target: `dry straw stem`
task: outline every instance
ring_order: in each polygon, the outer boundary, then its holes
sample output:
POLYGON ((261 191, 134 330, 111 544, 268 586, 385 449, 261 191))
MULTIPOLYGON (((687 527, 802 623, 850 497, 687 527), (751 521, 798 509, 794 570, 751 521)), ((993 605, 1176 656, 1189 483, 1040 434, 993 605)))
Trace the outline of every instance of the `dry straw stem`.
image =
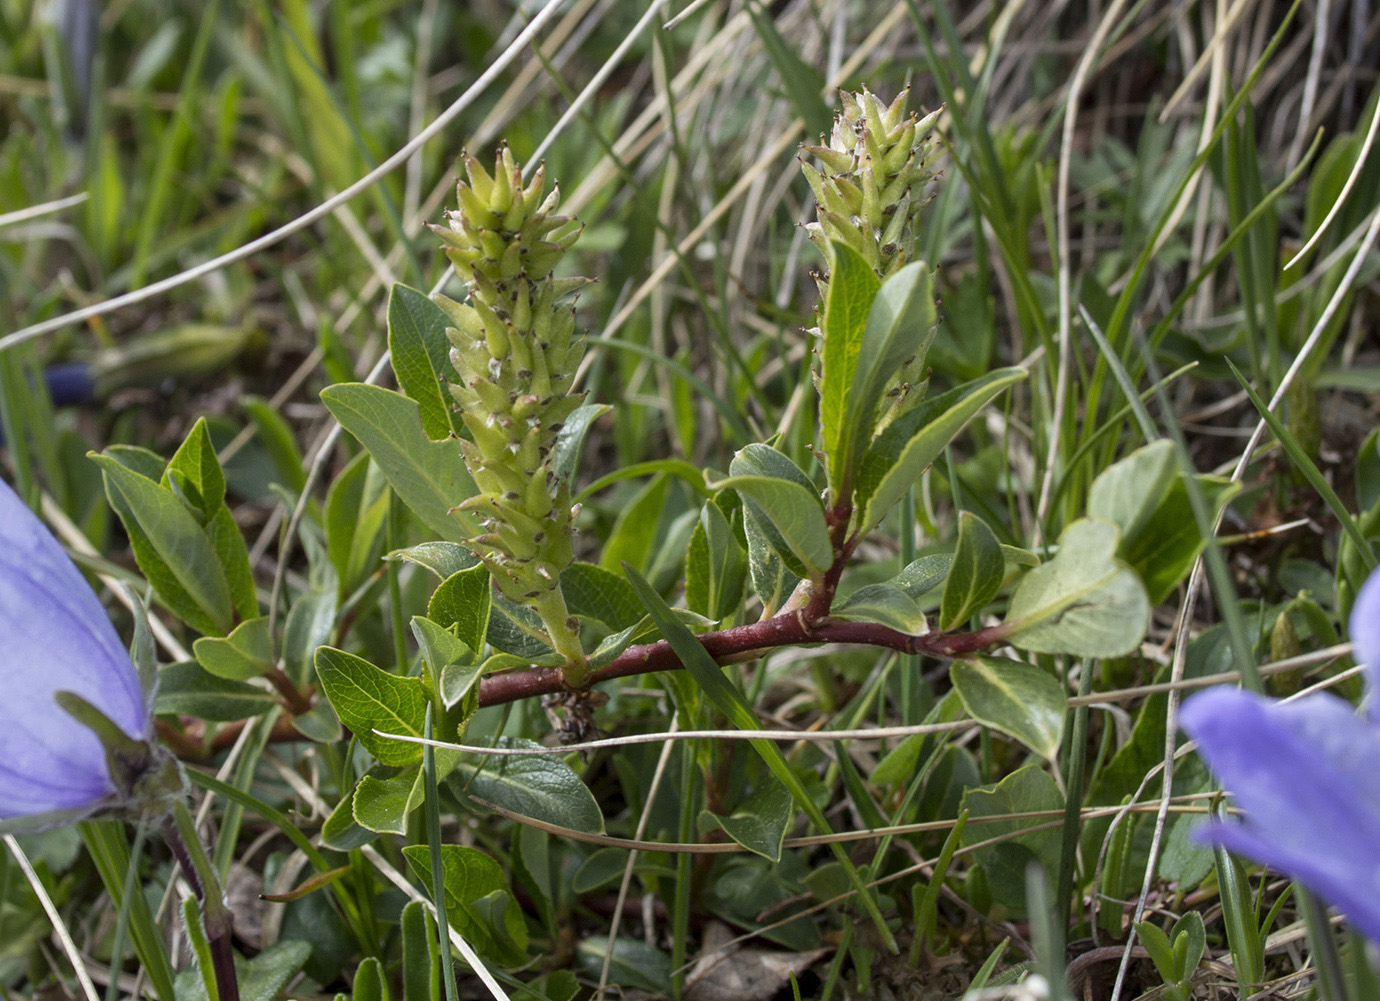
MULTIPOLYGON (((673 730, 597 739, 576 744, 545 747, 498 747, 460 744, 382 731, 374 731, 380 736, 405 742, 485 756, 514 757, 560 755, 644 744, 691 740, 785 740, 825 744, 853 740, 885 740, 923 734, 954 733, 982 727, 977 721, 969 719, 944 723, 834 730, 673 730)), ((1217 685, 1240 683, 1241 672, 1224 672, 1190 679, 1136 686, 1072 697, 1067 701, 1071 709, 1146 698, 1152 695, 1197 690, 1217 685)), ((1306 668, 1321 669, 1351 653, 1351 643, 1345 643, 1260 666, 1260 674, 1265 677, 1306 668)), ((1361 668, 1351 668, 1323 680, 1308 690, 1321 690, 1338 684, 1359 672, 1361 668)))
MULTIPOLYGON (((573 829, 521 814, 472 795, 471 800, 498 815, 518 823, 565 838, 593 845, 641 851, 702 855, 746 853, 750 850, 735 842, 665 842, 623 838, 573 829)), ((782 841, 783 849, 808 848, 831 844, 883 839, 898 836, 949 831, 955 826, 952 819, 860 829, 830 834, 787 838, 782 841)), ((1045 821, 959 849, 955 855, 963 855, 1037 831, 1059 828, 1065 811, 1059 810, 1016 812, 969 818, 969 824, 1045 821)), ((1171 813, 1209 815, 1214 792, 1175 797, 1171 813)), ((1127 808, 1119 806, 1084 807, 1079 816, 1083 820, 1124 815, 1127 808)), ((1158 809, 1158 804, 1150 803, 1130 807, 1131 813, 1150 813, 1158 809)))
POLYGON ((62 949, 72 966, 87 1001, 101 1001, 101 995, 97 992, 87 967, 87 962, 76 945, 61 915, 22 847, 12 834, 4 834, 1 840, 19 865, 29 885, 47 916, 62 949))
MULTIPOLYGON (((954 732, 979 726, 970 720, 951 723, 819 732, 789 730, 739 731, 686 731, 624 736, 583 743, 578 749, 589 750, 668 740, 699 739, 758 739, 820 741, 879 739, 922 733, 954 732)), ((159 724, 160 736, 183 757, 195 760, 242 743, 249 728, 238 722, 216 728, 209 744, 204 743, 207 727, 193 722, 184 732, 159 724)), ((1212 685, 1240 683, 1240 672, 1227 672, 1199 678, 1135 686, 1070 698, 1071 707, 1135 700, 1176 690, 1191 690, 1212 685)), ((1327 665, 1350 651, 1350 644, 1344 644, 1259 666, 1262 676, 1327 665)), ((380 732, 384 736, 404 741, 497 756, 515 756, 571 753, 572 747, 517 749, 492 748, 480 745, 457 745, 404 735, 380 732)), ((274 743, 300 742, 305 739, 286 717, 273 723, 268 740, 274 743)), ((550 686, 559 686, 559 671, 550 668, 550 686)), ((1326 685, 1336 684, 1351 672, 1344 672, 1326 681, 1326 685)))
POLYGON ((518 57, 560 6, 560 0, 549 0, 506 50, 500 54, 470 87, 424 129, 378 166, 342 191, 282 226, 233 250, 153 284, 21 329, 0 339, 0 352, 34 338, 150 299, 264 250, 330 214, 403 164, 428 141, 440 133, 488 88, 491 83, 518 57))

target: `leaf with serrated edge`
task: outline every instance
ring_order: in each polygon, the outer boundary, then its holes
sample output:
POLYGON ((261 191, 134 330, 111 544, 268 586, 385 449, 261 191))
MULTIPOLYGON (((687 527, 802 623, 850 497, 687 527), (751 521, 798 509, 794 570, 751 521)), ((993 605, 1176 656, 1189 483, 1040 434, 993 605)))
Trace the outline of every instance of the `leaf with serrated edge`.
POLYGON ((446 541, 459 542, 478 534, 478 525, 470 514, 454 508, 477 491, 454 441, 432 442, 424 433, 416 402, 390 390, 354 382, 330 386, 321 391, 321 398, 337 421, 365 447, 382 470, 399 498, 427 528, 446 541))
POLYGON ((366 749, 382 764, 397 766, 411 765, 421 760, 421 745, 393 740, 379 736, 375 731, 419 737, 423 735, 427 698, 421 679, 393 676, 355 655, 330 647, 321 647, 316 653, 316 667, 323 689, 343 722, 366 749))
POLYGON ((865 531, 875 527, 984 405, 1008 386, 1026 376, 1026 370, 1015 368, 1000 369, 922 404, 898 418, 869 446, 862 460, 855 487, 855 503, 864 511, 860 523, 865 531))
POLYGON ((1149 625, 1150 606, 1144 585, 1132 569, 1114 556, 1120 538, 1116 525, 1101 519, 1081 519, 1070 524, 1061 535, 1055 558, 1025 574, 1012 597, 1005 622, 1007 639, 1020 648, 1042 653, 1062 653, 1091 657, 1116 657, 1132 652, 1141 642, 1149 625))
POLYGON ((941 600, 940 629, 946 632, 957 627, 986 605, 1001 587, 1005 573, 1005 560, 999 543, 989 527, 971 512, 960 512, 958 538, 952 565, 946 580, 941 600))
POLYGON ((993 657, 979 657, 970 661, 957 661, 950 666, 951 681, 969 715, 979 722, 1010 736, 1043 757, 1053 760, 1058 753, 1061 744, 1068 703, 1066 692, 1058 681, 1039 667, 1011 660, 993 657))
POLYGON ((529 659, 530 664, 553 665, 564 662, 564 657, 554 652, 545 638, 545 633, 539 617, 530 607, 509 601, 500 594, 491 597, 490 620, 486 640, 494 649, 529 659))

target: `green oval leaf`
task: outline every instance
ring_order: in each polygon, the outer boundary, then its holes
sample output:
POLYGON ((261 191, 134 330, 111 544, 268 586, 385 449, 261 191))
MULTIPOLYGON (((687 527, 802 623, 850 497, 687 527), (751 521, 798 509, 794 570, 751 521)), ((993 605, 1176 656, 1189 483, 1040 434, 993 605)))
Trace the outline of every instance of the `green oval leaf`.
MULTIPOLYGON (((783 568, 796 578, 813 576, 806 563, 822 559, 825 569, 832 561, 832 551, 816 487, 806 474, 786 455, 766 444, 753 443, 736 453, 729 467, 730 478, 759 478, 792 484, 800 488, 799 492, 780 491, 789 506, 773 514, 761 501, 773 488, 754 488, 738 493, 744 500, 745 531, 750 545, 749 560, 763 565, 752 568, 755 588, 758 584, 759 570, 766 580, 775 580, 778 587, 782 584, 779 569, 773 573, 769 564, 773 555, 780 560, 783 568), (791 542, 777 523, 778 519, 791 523, 791 530, 807 533, 791 542), (806 546, 813 554, 808 561, 800 559, 792 546, 806 546), (760 552, 762 541, 768 544, 769 554, 760 552), (809 498, 813 511, 803 503, 803 497, 809 498), (830 549, 828 556, 823 555, 825 545, 830 549)), ((717 488, 725 484, 710 484, 717 488)))
POLYGON ((234 608, 229 584, 211 541, 193 516, 171 492, 108 455, 88 453, 103 471, 108 499, 125 526, 139 568, 168 607, 193 628, 212 635, 225 635, 234 625, 234 608))
POLYGON ((1163 499, 1178 471, 1173 442, 1167 439, 1162 439, 1143 446, 1107 468, 1094 479, 1088 495, 1087 515, 1112 521, 1119 527, 1123 541, 1136 536, 1149 520, 1163 499))
MULTIPOLYGON (((729 615, 741 602, 748 569, 748 561, 730 522, 718 502, 710 501, 702 508, 698 522, 692 534, 686 558, 685 585, 686 605, 715 621, 729 615)), ((740 510, 730 512, 735 519, 740 518, 740 510)))
POLYGON ((343 723, 349 727, 361 744, 382 764, 400 766, 416 764, 422 757, 422 745, 392 740, 378 735, 375 731, 421 737, 424 730, 427 698, 421 679, 391 675, 356 655, 330 647, 320 647, 315 655, 316 669, 324 691, 343 723))
POLYGON ((708 811, 708 815, 738 844, 774 863, 780 861, 785 835, 794 817, 793 802, 790 790, 784 784, 770 782, 756 789, 731 815, 725 816, 708 811))
POLYGON ((854 474, 873 435, 877 409, 889 381, 909 358, 925 348, 935 324, 936 306, 932 274, 926 262, 916 261, 901 268, 883 282, 872 303, 858 351, 856 372, 849 386, 837 453, 829 456, 831 483, 839 493, 854 480, 854 474), (834 468, 840 469, 840 475, 834 476, 834 468))
POLYGON ((177 714, 194 716, 207 721, 226 722, 253 717, 266 712, 278 704, 273 692, 238 681, 233 681, 211 674, 195 661, 182 661, 159 669, 156 710, 158 714, 177 714))
POLYGON ((588 432, 594 421, 614 408, 605 404, 585 404, 576 408, 563 422, 555 443, 553 467, 557 482, 568 480, 574 473, 588 432))
POLYGON ((1060 861, 1062 833, 1042 819, 1019 817, 1026 813, 1061 810, 1065 801, 1054 779, 1037 765, 1032 763, 1020 768, 994 786, 967 789, 963 794, 961 808, 969 812, 969 820, 960 839, 963 846, 990 843, 975 852, 975 858, 984 868, 993 898, 1019 914, 1025 914, 1026 869, 1031 862, 1038 862, 1048 872, 1057 872, 1060 861), (995 819, 1015 814, 1019 819, 995 819), (985 818, 993 818, 990 823, 977 823, 985 818))
POLYGON ((845 621, 874 622, 911 635, 922 635, 929 631, 927 616, 913 598, 902 589, 889 583, 863 586, 835 604, 831 612, 831 617, 845 621))
POLYGON ((791 481, 767 476, 750 476, 733 476, 710 484, 714 489, 735 489, 771 529, 768 538, 787 567, 798 576, 817 578, 833 563, 833 552, 822 504, 812 491, 791 481))
POLYGON ((459 571, 473 567, 479 564, 478 560, 466 546, 456 542, 434 541, 419 544, 409 548, 390 552, 385 558, 389 560, 402 560, 418 564, 428 569, 443 581, 459 571))
POLYGON ((450 344, 446 329, 452 325, 444 311, 423 292, 396 282, 390 292, 387 310, 388 336, 391 363, 399 386, 406 395, 418 403, 420 421, 427 437, 432 440, 445 440, 458 431, 460 422, 455 416, 456 408, 448 388, 448 382, 456 376, 449 360, 450 344))
POLYGON ((272 664, 272 654, 267 617, 258 617, 242 623, 226 637, 201 637, 194 642, 193 651, 197 662, 211 674, 227 680, 244 681, 264 674, 272 664))
POLYGON ((457 504, 477 492, 454 441, 432 442, 424 432, 417 403, 396 392, 370 385, 352 383, 329 386, 321 391, 321 398, 337 421, 366 448, 404 504, 437 536, 456 543, 478 534, 473 516, 455 509, 457 504))
POLYGON ((1013 738, 1043 757, 1054 760, 1061 744, 1068 701, 1063 687, 1056 679, 1038 667, 1007 659, 991 657, 979 657, 970 661, 957 661, 950 666, 950 678, 968 714, 978 721, 1013 738))
POLYGON ((456 636, 473 651, 481 651, 484 644, 491 613, 492 589, 489 571, 481 564, 451 574, 437 587, 428 602, 426 617, 444 629, 454 628, 456 636))
MULTIPOLYGON (((471 794, 517 813, 563 827, 593 833, 603 833, 603 816, 592 793, 568 765, 552 756, 502 756, 479 761, 461 760, 448 780, 457 795, 471 794)), ((539 747, 535 742, 503 736, 497 743, 498 747, 539 747)))
POLYGON ((856 374, 858 357, 869 312, 880 287, 880 281, 862 256, 844 244, 832 240, 833 258, 828 291, 823 306, 820 325, 823 340, 820 365, 820 413, 825 454, 830 456, 830 486, 837 494, 845 480, 842 461, 833 461, 832 456, 843 456, 844 418, 849 392, 856 374))
POLYGON ((615 630, 621 630, 634 626, 643 618, 644 612, 635 592, 621 575, 598 565, 577 561, 563 571, 560 578, 561 588, 571 614, 594 619, 615 630))
POLYGON ((1128 654, 1140 644, 1149 625, 1150 605, 1144 585, 1132 569, 1115 557, 1120 532, 1112 522, 1088 518, 1072 522, 1060 537, 1056 555, 1049 562, 1030 571, 1019 584, 1011 600, 1006 620, 1007 636, 1014 645, 1031 651, 1093 657, 1113 657, 1128 654))
POLYGON ((861 524, 866 531, 875 527, 984 405, 1005 388, 1027 376, 1024 369, 1005 367, 921 404, 899 417, 872 442, 862 460, 855 486, 855 506, 862 510, 861 524))
POLYGON ((161 480, 162 486, 179 494, 198 513, 203 524, 224 506, 226 487, 225 479, 204 417, 199 417, 178 450, 169 461, 161 480))
MULTIPOLYGON (((440 846, 448 918, 453 926, 463 934, 475 923, 469 905, 495 891, 507 889, 508 883, 498 862, 479 849, 467 846, 448 844, 440 846)), ((404 848, 403 853, 414 872, 425 886, 433 886, 430 848, 426 845, 412 845, 404 848)))
POLYGON ((375 833, 406 834, 408 814, 420 803, 424 788, 420 769, 414 768, 393 776, 381 777, 371 772, 363 776, 355 790, 352 802, 353 817, 360 826, 375 833))
POLYGON ((990 601, 1001 587, 1005 574, 1005 561, 1001 546, 986 523, 970 512, 962 511, 959 517, 958 539, 951 567, 945 582, 940 605, 940 629, 947 632, 964 623, 990 601))
POLYGON ((419 645, 429 667, 444 706, 449 709, 459 704, 477 682, 483 670, 482 665, 477 663, 474 649, 464 640, 457 637, 452 628, 445 628, 429 618, 414 616, 410 623, 411 630, 419 645))

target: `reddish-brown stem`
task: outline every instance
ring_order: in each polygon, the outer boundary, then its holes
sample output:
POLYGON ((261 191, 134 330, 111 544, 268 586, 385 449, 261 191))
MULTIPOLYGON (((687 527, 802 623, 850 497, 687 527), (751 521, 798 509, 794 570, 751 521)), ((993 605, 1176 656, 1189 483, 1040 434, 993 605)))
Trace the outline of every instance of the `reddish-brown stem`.
POLYGON ((833 603, 839 581, 856 544, 856 538, 850 539, 847 534, 852 512, 851 505, 844 500, 826 510, 825 517, 834 555, 833 561, 820 582, 810 585, 811 591, 804 612, 807 622, 818 622, 828 615, 833 603))
MULTIPOLYGON (((1004 642, 1007 631, 1000 625, 969 633, 910 635, 876 623, 827 620, 811 624, 802 608, 766 620, 701 635, 699 640, 714 661, 722 663, 764 653, 772 649, 808 643, 839 643, 880 647, 908 654, 922 654, 949 659, 987 650, 1004 642)), ((479 706, 484 707, 567 691, 559 667, 535 667, 488 675, 479 681, 479 706)), ((666 640, 630 647, 610 663, 591 673, 590 685, 657 671, 678 670, 684 667, 666 640)), ((196 759, 232 747, 244 725, 241 721, 218 728, 207 745, 204 722, 189 719, 183 732, 159 721, 160 738, 182 758, 196 759)), ((271 743, 288 742, 303 739, 288 717, 279 719, 268 737, 271 743)))
MULTIPOLYGON (((1003 642, 1006 632, 1002 627, 992 627, 972 633, 911 635, 876 623, 834 621, 810 622, 805 610, 796 610, 766 620, 699 636, 700 642, 715 661, 722 662, 784 646, 828 642, 876 646, 907 653, 952 658, 984 650, 1003 642)), ((479 701, 482 707, 563 691, 557 668, 534 668, 490 675, 480 680, 479 701)), ((619 678, 658 671, 683 669, 683 665, 666 640, 631 647, 609 664, 591 673, 591 685, 619 678)))
POLYGON ((278 692, 286 708, 294 715, 299 715, 309 710, 313 704, 310 691, 304 692, 298 689, 292 681, 281 669, 275 665, 270 667, 264 675, 278 692))
MULTIPOLYGON (((924 654, 949 659, 987 650, 1004 642, 1007 630, 1000 625, 970 633, 911 635, 877 623, 840 621, 829 618, 839 579, 859 539, 847 536, 852 510, 843 502, 825 511, 835 558, 820 580, 805 583, 779 614, 764 620, 700 635, 699 641, 716 664, 745 659, 777 648, 814 643, 840 643, 881 647, 908 654, 924 654)), ((478 700, 481 707, 569 691, 560 667, 533 667, 488 675, 479 681, 478 700)), ((685 667, 665 639, 628 648, 611 662, 589 673, 587 686, 619 678, 685 667)), ((159 723, 162 738, 182 757, 197 757, 232 746, 244 724, 235 722, 217 730, 207 746, 204 723, 188 719, 185 733, 159 723)), ((310 708, 310 694, 299 691, 281 671, 269 677, 294 714, 310 708)), ((269 738, 272 742, 298 739, 299 735, 288 718, 280 719, 269 738)))
POLYGON ((207 879, 214 879, 213 871, 208 878, 209 865, 204 850, 199 844, 189 845, 187 838, 196 836, 189 814, 184 814, 191 834, 185 835, 177 822, 169 818, 163 826, 163 836, 177 859, 184 877, 201 905, 202 922, 210 954, 210 970, 202 970, 203 976, 209 975, 213 978, 221 1001, 239 1001, 240 995, 231 939, 233 934, 233 916, 225 906, 218 885, 207 885, 207 879), (198 858, 206 868, 197 866, 198 858))

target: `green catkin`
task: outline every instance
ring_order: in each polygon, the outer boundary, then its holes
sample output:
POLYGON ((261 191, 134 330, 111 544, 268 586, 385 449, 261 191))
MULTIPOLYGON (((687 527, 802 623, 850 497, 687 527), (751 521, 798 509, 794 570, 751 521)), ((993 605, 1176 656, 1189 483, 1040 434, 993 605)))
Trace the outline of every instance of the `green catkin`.
MULTIPOLYGON (((938 174, 927 165, 939 145, 931 132, 943 108, 921 118, 904 112, 907 91, 903 91, 888 106, 865 88, 858 94, 840 91, 842 109, 828 138, 821 136, 819 145, 802 144, 801 149, 819 161, 823 170, 801 160, 801 168, 818 202, 817 220, 806 225, 808 235, 827 262, 832 260, 831 241, 839 241, 858 253, 883 281, 907 263, 915 242, 918 219, 925 200, 922 189, 938 174)), ((902 365, 880 405, 882 412, 875 426, 880 430, 923 398, 924 356, 922 351, 902 365)), ((830 277, 827 271, 817 276, 821 304, 827 300, 830 277)))
POLYGON ((497 155, 492 174, 468 154, 463 156, 466 178, 457 183, 457 211, 448 212, 446 225, 432 226, 458 275, 469 284, 469 301, 461 304, 440 295, 434 297, 454 325, 447 330, 457 379, 450 388, 472 440, 460 442, 463 458, 480 492, 459 506, 478 515, 484 531, 466 543, 490 571, 503 596, 537 610, 556 650, 568 659, 563 671, 567 685, 576 689, 586 684, 588 671, 576 623, 567 608, 558 580, 573 560, 573 512, 568 486, 555 472, 555 446, 560 429, 584 397, 569 390, 585 344, 576 333, 573 307, 560 302, 588 279, 554 279, 551 273, 582 230, 577 220, 554 214, 560 200, 557 189, 545 193, 543 168, 524 186, 520 166, 505 146, 497 155))

